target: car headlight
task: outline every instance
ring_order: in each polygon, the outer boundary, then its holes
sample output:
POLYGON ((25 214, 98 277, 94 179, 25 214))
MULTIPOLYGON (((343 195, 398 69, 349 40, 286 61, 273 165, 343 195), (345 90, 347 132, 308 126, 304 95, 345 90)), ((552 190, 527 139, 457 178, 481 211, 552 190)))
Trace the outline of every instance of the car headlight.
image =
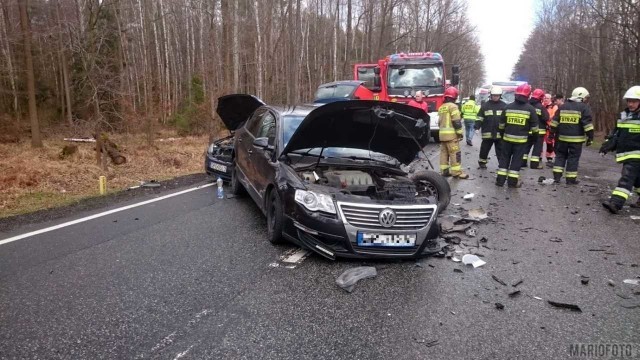
POLYGON ((209 145, 208 150, 207 150, 209 154, 212 154, 214 150, 217 146, 216 145, 212 143, 212 144, 209 145))
POLYGON ((318 193, 310 191, 300 190, 298 188, 295 192, 295 201, 303 206, 307 209, 311 211, 320 211, 333 214, 336 214, 336 211, 334 203, 332 199, 329 195, 318 193))

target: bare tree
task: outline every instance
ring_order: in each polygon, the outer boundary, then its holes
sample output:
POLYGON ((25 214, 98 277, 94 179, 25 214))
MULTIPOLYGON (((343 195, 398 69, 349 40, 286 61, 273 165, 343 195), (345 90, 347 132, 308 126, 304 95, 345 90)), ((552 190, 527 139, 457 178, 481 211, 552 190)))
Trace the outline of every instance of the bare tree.
POLYGON ((28 97, 30 123, 31 127, 31 143, 32 147, 41 147, 43 146, 41 138, 36 104, 34 72, 31 43, 32 43, 30 23, 27 7, 28 7, 28 0, 18 1, 20 16, 20 21, 23 38, 25 68, 26 72, 26 78, 28 97))

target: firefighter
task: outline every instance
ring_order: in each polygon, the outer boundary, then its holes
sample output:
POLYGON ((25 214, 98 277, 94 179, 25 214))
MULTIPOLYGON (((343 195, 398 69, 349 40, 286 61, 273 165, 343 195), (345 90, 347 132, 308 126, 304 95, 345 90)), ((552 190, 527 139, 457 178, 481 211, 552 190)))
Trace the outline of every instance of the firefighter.
POLYGON ((424 97, 424 95, 422 91, 418 90, 415 94, 414 99, 407 104, 423 110, 427 113, 428 113, 428 106, 427 102, 423 101, 424 97))
POLYGON ((523 156, 523 167, 526 167, 529 160, 530 169, 543 169, 541 162, 542 150, 544 142, 544 138, 546 134, 545 130, 549 119, 549 114, 546 108, 542 105, 545 95, 544 91, 541 89, 535 89, 532 93, 530 103, 536 110, 536 113, 538 117, 539 125, 538 123, 539 132, 537 136, 530 134, 530 138, 529 138, 526 152, 523 156))
POLYGON ((477 117, 478 111, 479 113, 480 106, 476 104, 474 95, 470 95, 469 100, 462 105, 462 116, 464 120, 466 140, 467 145, 472 146, 472 140, 474 133, 474 128, 477 117))
POLYGON ((590 108, 587 104, 589 96, 589 92, 583 87, 577 87, 573 91, 569 100, 558 108, 550 125, 551 131, 555 136, 556 142, 555 150, 556 156, 553 170, 554 182, 559 183, 562 177, 563 173, 566 178, 566 183, 572 185, 579 184, 577 179, 579 162, 582 151, 582 145, 586 142, 586 146, 590 146, 593 142, 594 130, 592 123, 592 117, 590 108))
POLYGON ((454 103, 458 96, 458 90, 454 87, 448 87, 444 93, 445 102, 438 108, 439 122, 440 158, 440 168, 443 176, 451 176, 462 179, 467 179, 469 176, 462 171, 461 160, 461 152, 459 142, 463 137, 460 112, 456 104, 454 103))
POLYGON ((477 115, 478 120, 476 121, 475 130, 481 130, 482 139, 478 163, 480 168, 487 169, 488 155, 492 146, 495 146, 494 151, 498 160, 500 159, 501 139, 498 129, 500 116, 501 116, 506 106, 504 102, 500 100, 503 92, 502 88, 498 86, 492 86, 490 90, 490 100, 483 103, 477 115))
POLYGON ((538 118, 534 107, 528 102, 531 91, 531 86, 527 84, 522 84, 517 87, 515 91, 515 101, 507 105, 500 118, 499 129, 502 140, 501 155, 498 168, 496 182, 496 186, 503 186, 506 180, 509 187, 515 188, 521 186, 519 173, 522 163, 521 159, 527 148, 527 143, 529 136, 529 132, 536 136, 538 135, 538 118))
POLYGON ((627 104, 627 108, 621 113, 615 131, 602 146, 600 152, 604 154, 610 151, 616 151, 616 161, 623 164, 622 175, 617 186, 613 191, 610 198, 601 204, 612 213, 616 214, 621 210, 624 204, 631 194, 634 187, 636 193, 639 197, 636 203, 631 205, 633 207, 640 207, 640 86, 632 86, 625 94, 623 98, 627 104))

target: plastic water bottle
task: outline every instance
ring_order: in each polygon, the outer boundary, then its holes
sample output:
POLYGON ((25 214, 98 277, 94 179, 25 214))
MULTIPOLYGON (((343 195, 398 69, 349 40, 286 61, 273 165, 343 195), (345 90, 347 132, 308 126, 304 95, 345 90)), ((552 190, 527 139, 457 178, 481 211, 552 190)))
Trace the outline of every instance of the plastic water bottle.
POLYGON ((223 181, 219 176, 216 182, 217 182, 217 198, 219 199, 223 199, 224 197, 223 181))

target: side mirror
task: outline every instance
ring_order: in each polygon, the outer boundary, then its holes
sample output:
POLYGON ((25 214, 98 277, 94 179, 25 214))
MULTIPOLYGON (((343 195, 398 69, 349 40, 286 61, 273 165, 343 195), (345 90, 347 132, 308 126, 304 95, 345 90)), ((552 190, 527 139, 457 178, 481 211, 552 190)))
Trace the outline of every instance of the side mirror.
POLYGON ((380 91, 382 87, 380 71, 380 69, 379 67, 375 67, 374 70, 373 88, 372 90, 376 91, 380 91))
POLYGON ((454 73, 452 76, 451 84, 454 86, 456 86, 458 85, 460 81, 460 77, 459 73, 454 73))

